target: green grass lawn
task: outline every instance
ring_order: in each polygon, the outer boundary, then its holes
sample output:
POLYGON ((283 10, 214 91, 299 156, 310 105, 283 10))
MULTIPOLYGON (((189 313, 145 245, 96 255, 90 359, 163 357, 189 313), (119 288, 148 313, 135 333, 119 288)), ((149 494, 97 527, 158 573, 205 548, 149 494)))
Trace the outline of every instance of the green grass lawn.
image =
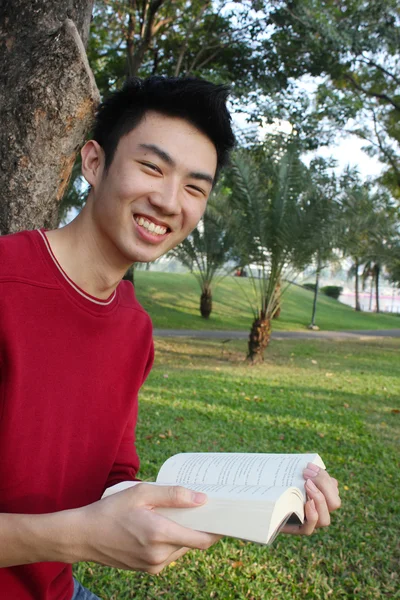
POLYGON ((223 344, 217 341, 165 339, 156 340, 156 364, 141 394, 137 443, 142 462, 140 475, 145 480, 153 480, 163 461, 172 454, 184 451, 319 452, 331 473, 339 480, 343 506, 333 517, 331 526, 307 538, 281 535, 268 547, 226 538, 206 552, 192 551, 157 576, 114 570, 96 565, 83 563, 74 568, 76 576, 104 600, 151 600, 161 598, 176 600, 236 599, 271 600, 359 598, 363 599, 400 598, 399 583, 400 477, 398 459, 400 436, 400 374, 399 361, 400 339, 343 342, 291 340, 272 341, 263 364, 250 366, 243 361, 247 342, 240 341, 223 344))
MULTIPOLYGON (((155 328, 187 329, 251 330, 252 314, 247 298, 252 292, 250 280, 230 276, 223 279, 214 289, 213 311, 209 319, 202 319, 199 312, 200 292, 196 279, 191 274, 174 274, 137 270, 135 274, 136 293, 139 300, 150 314, 155 328)), ((386 314, 357 313, 351 308, 320 293, 317 309, 317 325, 324 330, 380 329, 400 328, 400 317, 386 314)), ((281 317, 273 322, 273 330, 301 330, 306 328, 311 321, 313 293, 293 284, 288 288, 283 297, 281 317)))

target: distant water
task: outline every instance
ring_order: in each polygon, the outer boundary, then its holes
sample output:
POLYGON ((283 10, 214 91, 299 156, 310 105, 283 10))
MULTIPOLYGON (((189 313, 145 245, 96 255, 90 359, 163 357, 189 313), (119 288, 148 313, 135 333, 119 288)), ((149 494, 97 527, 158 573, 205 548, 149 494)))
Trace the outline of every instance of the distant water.
MULTIPOLYGON (((379 296, 380 312, 394 313, 400 314, 400 290, 398 294, 388 293, 379 296)), ((376 308, 375 297, 373 296, 371 301, 370 293, 363 292, 359 294, 359 301, 362 310, 366 312, 375 312, 376 308)), ((355 306, 355 293, 346 291, 340 295, 339 301, 353 307, 355 306)))

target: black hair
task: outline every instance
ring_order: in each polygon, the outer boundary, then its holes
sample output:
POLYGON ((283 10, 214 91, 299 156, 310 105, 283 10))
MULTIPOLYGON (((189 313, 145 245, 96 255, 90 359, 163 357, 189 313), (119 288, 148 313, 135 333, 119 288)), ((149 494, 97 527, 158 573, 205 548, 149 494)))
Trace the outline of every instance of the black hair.
POLYGON ((112 94, 100 104, 97 111, 93 133, 93 139, 101 145, 105 154, 105 170, 111 165, 116 149, 121 138, 137 127, 147 112, 154 111, 166 116, 177 117, 187 120, 210 139, 216 148, 217 156, 216 176, 228 160, 229 154, 235 143, 235 139, 231 125, 231 117, 226 105, 229 89, 226 85, 219 85, 197 78, 170 78, 155 76, 146 79, 134 78, 128 79, 122 88, 112 94))

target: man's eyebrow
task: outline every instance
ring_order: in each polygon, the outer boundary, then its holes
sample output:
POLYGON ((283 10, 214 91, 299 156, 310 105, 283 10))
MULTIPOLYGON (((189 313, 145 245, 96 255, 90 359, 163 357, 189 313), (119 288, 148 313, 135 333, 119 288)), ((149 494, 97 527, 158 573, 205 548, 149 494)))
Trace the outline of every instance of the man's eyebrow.
MULTIPOLYGON (((160 148, 156 145, 152 144, 147 144, 143 143, 139 145, 139 148, 152 152, 161 158, 164 162, 173 167, 175 167, 176 163, 174 159, 166 152, 160 148)), ((214 178, 210 175, 206 173, 200 172, 190 172, 188 177, 199 180, 203 180, 209 183, 213 186, 214 184, 214 178)))
POLYGON ((144 144, 144 143, 139 145, 140 148, 152 152, 158 156, 166 163, 171 166, 176 166, 176 164, 173 158, 166 152, 157 146, 153 144, 144 144))
POLYGON ((210 175, 205 173, 199 172, 190 172, 188 177, 199 180, 204 180, 210 183, 212 187, 214 184, 214 178, 210 175))

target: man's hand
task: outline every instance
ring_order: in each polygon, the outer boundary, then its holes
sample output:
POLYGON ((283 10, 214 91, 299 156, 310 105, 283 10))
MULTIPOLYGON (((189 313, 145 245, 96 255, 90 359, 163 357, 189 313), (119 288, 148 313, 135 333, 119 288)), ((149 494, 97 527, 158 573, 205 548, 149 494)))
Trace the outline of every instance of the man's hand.
POLYGON ((154 509, 158 507, 169 507, 192 508, 206 503, 206 496, 179 486, 156 486, 143 483, 119 493, 114 494, 100 501, 81 509, 81 519, 84 529, 84 557, 79 560, 89 560, 117 568, 145 571, 152 574, 157 574, 167 565, 181 556, 190 548, 207 549, 221 537, 201 532, 183 527, 156 513, 154 509))
POLYGON ((284 533, 299 535, 311 535, 316 528, 330 526, 330 512, 338 509, 341 505, 338 489, 338 484, 337 480, 333 478, 324 470, 309 462, 302 475, 306 478, 305 488, 308 499, 305 506, 305 519, 303 526, 287 525, 281 530, 284 533))

